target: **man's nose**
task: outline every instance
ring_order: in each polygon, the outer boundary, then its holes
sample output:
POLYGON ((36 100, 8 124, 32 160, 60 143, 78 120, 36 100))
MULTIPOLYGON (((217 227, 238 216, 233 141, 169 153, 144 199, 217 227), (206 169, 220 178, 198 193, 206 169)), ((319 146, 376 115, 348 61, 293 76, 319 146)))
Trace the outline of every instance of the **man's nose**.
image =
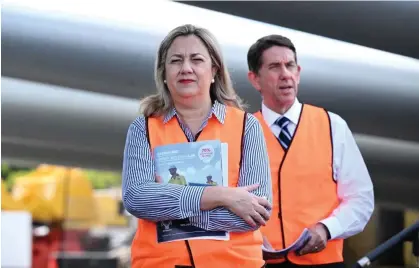
POLYGON ((286 80, 284 79, 290 79, 292 74, 287 68, 285 65, 281 65, 279 75, 280 73, 280 79, 286 80))

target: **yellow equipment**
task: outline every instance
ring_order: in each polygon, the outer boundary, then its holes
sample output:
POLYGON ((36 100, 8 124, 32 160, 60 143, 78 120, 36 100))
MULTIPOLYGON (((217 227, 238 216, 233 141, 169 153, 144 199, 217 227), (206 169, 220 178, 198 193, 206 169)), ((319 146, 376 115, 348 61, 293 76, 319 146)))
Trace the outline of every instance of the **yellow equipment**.
POLYGON ((119 208, 120 200, 115 193, 108 192, 106 191, 96 191, 94 195, 95 196, 97 212, 97 223, 102 226, 126 226, 128 223, 127 217, 119 212, 119 208))
POLYGON ((29 174, 16 178, 12 191, 12 195, 13 199, 25 205, 26 210, 30 211, 34 220, 43 222, 72 221, 77 221, 90 222, 96 219, 95 208, 95 203, 91 183, 81 169, 77 168, 70 168, 58 166, 46 165, 41 165, 29 174))
POLYGON ((43 164, 39 166, 34 171, 22 176, 16 178, 12 190, 11 194, 8 193, 2 180, 2 209, 7 210, 25 210, 30 212, 34 221, 48 223, 64 221, 66 226, 71 227, 79 227, 83 228, 95 225, 106 226, 112 225, 123 226, 128 224, 127 218, 119 213, 120 194, 120 190, 112 191, 113 190, 94 191, 90 181, 85 173, 82 169, 57 166, 43 164))
POLYGON ((1 183, 1 209, 4 210, 27 210, 24 204, 13 199, 13 198, 7 190, 6 184, 4 182, 2 178, 1 183))

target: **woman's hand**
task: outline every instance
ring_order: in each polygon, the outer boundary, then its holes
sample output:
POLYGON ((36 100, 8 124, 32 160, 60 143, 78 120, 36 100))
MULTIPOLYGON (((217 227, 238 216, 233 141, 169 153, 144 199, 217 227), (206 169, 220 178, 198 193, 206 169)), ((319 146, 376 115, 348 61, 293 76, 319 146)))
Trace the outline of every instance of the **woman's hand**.
POLYGON ((202 210, 210 210, 219 207, 224 207, 241 218, 252 227, 255 227, 259 225, 265 225, 270 215, 268 211, 271 209, 271 205, 266 198, 256 196, 250 192, 258 188, 258 184, 241 187, 231 187, 211 186, 205 187, 200 204, 202 210))
POLYGON ((252 227, 256 227, 258 225, 266 226, 266 221, 269 220, 269 214, 268 210, 271 210, 271 205, 266 198, 260 197, 250 193, 252 191, 258 188, 260 186, 257 184, 248 186, 233 188, 228 188, 223 198, 225 201, 223 202, 225 207, 235 214, 241 218, 252 227))
POLYGON ((162 180, 161 176, 156 173, 155 175, 156 183, 163 183, 163 178, 162 180))

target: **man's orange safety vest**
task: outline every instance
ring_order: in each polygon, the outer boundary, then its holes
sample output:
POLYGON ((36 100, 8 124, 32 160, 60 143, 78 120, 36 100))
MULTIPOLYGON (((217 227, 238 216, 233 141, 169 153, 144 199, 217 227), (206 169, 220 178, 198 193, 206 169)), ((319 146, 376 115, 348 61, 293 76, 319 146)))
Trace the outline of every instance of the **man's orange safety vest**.
MULTIPOLYGON (((139 219, 137 231, 132 244, 131 257, 133 268, 165 268, 184 267, 211 268, 216 267, 259 268, 263 266, 264 262, 261 250, 262 244, 262 235, 260 230, 240 233, 230 233, 230 241, 203 240, 178 241, 163 243, 157 243, 156 223, 146 220, 139 219)), ((226 106, 226 114, 224 124, 222 124, 213 116, 209 119, 208 123, 199 136, 198 141, 207 140, 217 140, 228 143, 228 178, 230 187, 237 187, 241 162, 242 146, 246 116, 244 112, 232 107, 226 106)), ((147 120, 148 138, 152 151, 156 146, 170 144, 183 143, 188 141, 177 120, 173 119, 164 124, 162 118, 150 118, 147 120)))
MULTIPOLYGON (((292 139, 287 151, 284 150, 265 121, 260 111, 255 114, 262 126, 267 144, 271 171, 273 194, 273 204, 272 215, 266 226, 261 228, 263 235, 267 237, 273 248, 280 249, 290 246, 300 235, 303 229, 311 226, 328 217, 338 205, 337 186, 333 178, 333 150, 330 119, 328 114, 324 109, 309 105, 303 104, 299 121, 292 139)), ((286 258, 292 263, 304 265, 325 264, 343 261, 343 240, 339 239, 329 240, 325 249, 320 252, 297 256, 293 253, 289 253, 286 258)), ((276 263, 285 261, 281 260, 268 260, 267 263, 276 263)))

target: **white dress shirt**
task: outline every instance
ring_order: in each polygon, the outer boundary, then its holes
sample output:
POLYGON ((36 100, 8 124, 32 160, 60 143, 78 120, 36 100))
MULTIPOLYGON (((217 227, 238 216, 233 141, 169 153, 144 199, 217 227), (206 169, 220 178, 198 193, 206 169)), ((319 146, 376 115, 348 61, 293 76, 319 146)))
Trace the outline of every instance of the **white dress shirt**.
MULTIPOLYGON (((344 119, 335 113, 328 112, 330 117, 333 142, 333 174, 334 178, 337 183, 337 194, 341 204, 326 218, 320 221, 322 223, 326 225, 330 233, 331 239, 340 238, 344 239, 354 235, 362 231, 366 225, 370 218, 374 209, 374 196, 373 187, 369 173, 352 133, 344 119)), ((297 98, 294 103, 284 115, 281 115, 269 109, 262 102, 262 114, 265 121, 277 138, 280 132, 280 127, 273 123, 280 117, 285 116, 290 120, 288 127, 289 132, 293 136, 301 113, 302 105, 297 98)))

